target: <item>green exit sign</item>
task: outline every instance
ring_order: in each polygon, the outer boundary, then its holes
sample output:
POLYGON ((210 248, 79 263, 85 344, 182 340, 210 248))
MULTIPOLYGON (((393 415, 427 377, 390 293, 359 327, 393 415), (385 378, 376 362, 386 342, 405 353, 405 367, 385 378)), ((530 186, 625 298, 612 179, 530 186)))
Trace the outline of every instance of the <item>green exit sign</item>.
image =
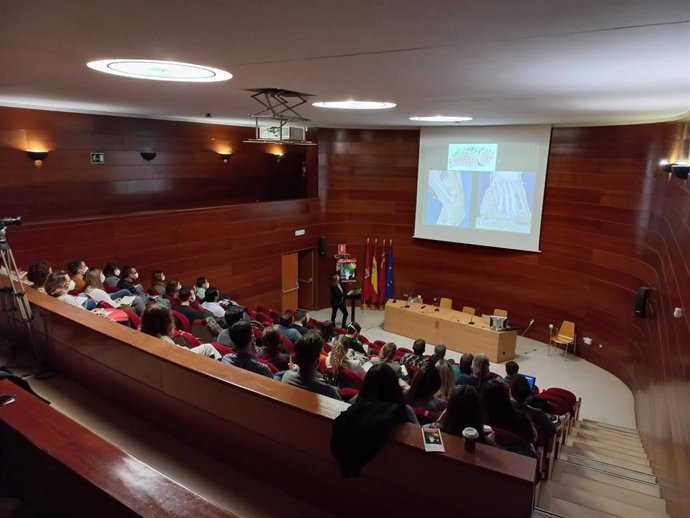
POLYGON ((105 153, 90 153, 90 163, 93 164, 103 164, 105 163, 104 154, 105 153))

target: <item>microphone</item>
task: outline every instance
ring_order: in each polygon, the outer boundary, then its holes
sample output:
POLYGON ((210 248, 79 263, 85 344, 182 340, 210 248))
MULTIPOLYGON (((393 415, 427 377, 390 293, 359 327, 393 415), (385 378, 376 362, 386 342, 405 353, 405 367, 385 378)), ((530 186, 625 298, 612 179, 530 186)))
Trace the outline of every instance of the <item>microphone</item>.
POLYGON ((474 325, 473 318, 473 316, 471 316, 470 323, 469 321, 468 325, 474 325))

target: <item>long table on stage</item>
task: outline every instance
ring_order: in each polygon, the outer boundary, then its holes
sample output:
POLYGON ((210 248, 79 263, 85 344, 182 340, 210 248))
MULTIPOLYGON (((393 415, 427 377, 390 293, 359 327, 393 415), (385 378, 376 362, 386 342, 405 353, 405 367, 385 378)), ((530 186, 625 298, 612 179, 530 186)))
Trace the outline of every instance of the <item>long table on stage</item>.
POLYGON ((432 344, 443 343, 451 350, 462 353, 484 353, 494 362, 504 362, 514 358, 517 336, 517 330, 497 331, 492 329, 477 316, 472 316, 466 313, 450 309, 438 309, 431 305, 390 299, 385 306, 384 330, 411 338, 422 338, 432 344))

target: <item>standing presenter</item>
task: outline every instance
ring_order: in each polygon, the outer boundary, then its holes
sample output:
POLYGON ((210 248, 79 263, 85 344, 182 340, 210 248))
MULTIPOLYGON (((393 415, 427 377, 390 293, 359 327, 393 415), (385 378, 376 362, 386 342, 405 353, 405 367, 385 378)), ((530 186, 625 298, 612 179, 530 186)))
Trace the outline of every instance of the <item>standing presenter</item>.
POLYGON ((344 299, 346 294, 340 282, 340 278, 337 274, 332 276, 331 289, 331 304, 332 310, 331 319, 334 323, 339 309, 343 314, 342 325, 343 329, 347 327, 347 322, 348 312, 345 305, 344 299))

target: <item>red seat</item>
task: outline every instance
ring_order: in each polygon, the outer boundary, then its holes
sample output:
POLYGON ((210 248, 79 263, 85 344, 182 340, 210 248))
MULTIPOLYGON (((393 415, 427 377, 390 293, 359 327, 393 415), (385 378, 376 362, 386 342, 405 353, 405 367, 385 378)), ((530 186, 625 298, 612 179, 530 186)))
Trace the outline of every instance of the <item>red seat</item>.
POLYGON ((190 333, 177 328, 173 334, 173 341, 177 344, 188 348, 192 348, 201 345, 200 341, 190 333))
POLYGON ((344 401, 348 401, 351 399, 360 392, 360 390, 355 388, 341 388, 339 391, 341 397, 344 401))
POLYGON ((178 300, 171 296, 166 294, 162 296, 169 301, 172 309, 176 308, 178 305, 178 300))
POLYGON ((231 354, 235 352, 233 349, 217 342, 211 342, 211 344, 221 355, 231 354))
POLYGON ((108 293, 114 293, 118 291, 121 291, 116 287, 111 287, 110 285, 106 284, 104 284, 104 290, 108 293))
POLYGON ((275 374, 279 371, 277 367, 272 363, 266 360, 261 358, 257 358, 257 361, 268 366, 273 374, 275 374))
POLYGON ((365 336, 360 333, 358 336, 359 339, 362 343, 371 344, 371 343, 365 336))
MULTIPOLYGON (((361 389, 363 382, 362 378, 352 371, 346 368, 340 368, 338 374, 336 381, 339 388, 350 388, 361 389)), ((327 371, 331 377, 335 376, 332 368, 328 368, 327 371)))
POLYGON ((189 321, 186 316, 179 312, 174 310, 170 310, 174 318, 176 326, 179 329, 187 332, 191 332, 191 325, 189 321))

